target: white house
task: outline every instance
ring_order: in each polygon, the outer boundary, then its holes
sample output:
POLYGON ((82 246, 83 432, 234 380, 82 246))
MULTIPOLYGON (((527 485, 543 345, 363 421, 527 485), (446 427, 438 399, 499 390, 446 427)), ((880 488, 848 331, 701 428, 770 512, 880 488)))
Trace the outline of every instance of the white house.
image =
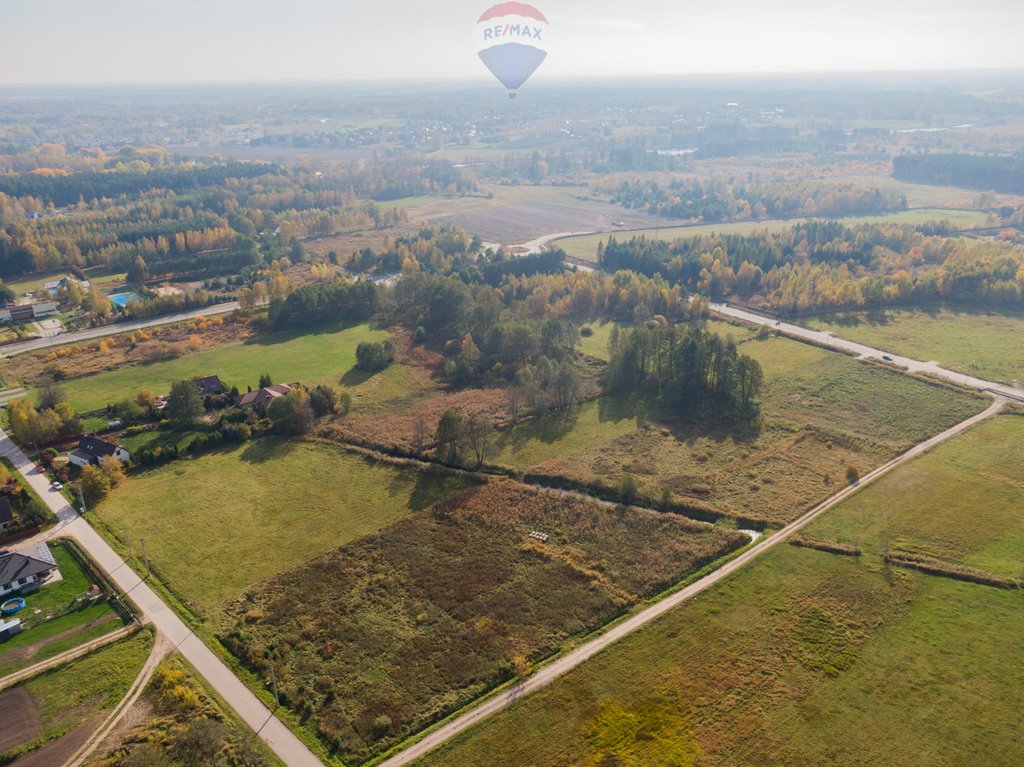
POLYGON ((39 544, 34 546, 30 546, 17 552, 0 551, 0 597, 18 591, 24 592, 36 590, 42 582, 46 580, 53 571, 57 569, 57 564, 47 544, 39 544))
POLYGON ((69 456, 70 463, 81 468, 88 465, 98 465, 101 457, 111 456, 124 463, 130 462, 130 454, 118 445, 95 436, 84 436, 77 447, 69 456))

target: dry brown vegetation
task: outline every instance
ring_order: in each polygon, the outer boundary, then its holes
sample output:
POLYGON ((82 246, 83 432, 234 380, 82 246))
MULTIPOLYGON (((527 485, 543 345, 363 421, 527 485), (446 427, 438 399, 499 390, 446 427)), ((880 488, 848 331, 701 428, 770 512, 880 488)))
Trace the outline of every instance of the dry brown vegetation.
POLYGON ((4 376, 9 381, 17 381, 30 386, 42 385, 53 380, 78 379, 136 364, 180 357, 187 354, 240 342, 252 336, 255 331, 250 321, 244 317, 219 316, 165 326, 161 326, 118 335, 116 326, 111 328, 112 335, 103 339, 18 355, 4 362, 4 376))
POLYGON ((677 582, 681 577, 747 542, 744 534, 645 510, 608 506, 571 496, 539 491, 509 480, 495 480, 407 518, 255 588, 227 608, 235 626, 221 641, 260 673, 273 662, 286 704, 315 730, 334 755, 352 764, 365 760, 513 675, 516 656, 537 660, 560 648, 567 639, 594 630, 641 598, 677 582), (534 530, 548 536, 546 543, 529 537, 534 530))

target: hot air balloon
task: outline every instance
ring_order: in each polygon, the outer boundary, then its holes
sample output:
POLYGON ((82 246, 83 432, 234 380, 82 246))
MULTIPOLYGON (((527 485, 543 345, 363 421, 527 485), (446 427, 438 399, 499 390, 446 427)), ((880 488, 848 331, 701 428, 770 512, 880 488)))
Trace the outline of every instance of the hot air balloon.
POLYGON ((519 2, 504 2, 492 7, 481 15, 476 28, 476 42, 479 57, 499 81, 510 91, 509 96, 514 100, 517 91, 539 67, 547 56, 550 28, 545 16, 531 5, 519 2))

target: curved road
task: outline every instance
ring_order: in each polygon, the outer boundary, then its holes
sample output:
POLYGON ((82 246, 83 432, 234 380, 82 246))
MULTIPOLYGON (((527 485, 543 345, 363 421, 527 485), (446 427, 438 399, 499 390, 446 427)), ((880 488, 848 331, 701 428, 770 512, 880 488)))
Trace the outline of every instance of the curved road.
POLYGON ((200 316, 213 316, 227 313, 237 310, 240 305, 236 302, 229 302, 189 311, 143 320, 121 323, 48 337, 0 347, 0 358, 51 347, 111 336, 136 330, 195 319, 200 316))
POLYGON ((0 430, 0 455, 9 458, 22 476, 57 515, 59 523, 50 533, 74 538, 110 576, 120 589, 130 597, 142 612, 239 716, 275 753, 287 767, 322 767, 320 760, 283 724, 277 719, 235 675, 181 620, 145 582, 67 502, 63 495, 50 489, 48 479, 34 471, 34 466, 6 433, 0 430))

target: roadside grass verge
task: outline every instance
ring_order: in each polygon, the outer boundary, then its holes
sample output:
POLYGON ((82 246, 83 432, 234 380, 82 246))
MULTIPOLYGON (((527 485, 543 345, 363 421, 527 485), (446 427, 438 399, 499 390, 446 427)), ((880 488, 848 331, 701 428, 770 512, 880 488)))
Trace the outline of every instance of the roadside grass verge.
POLYGON ((935 306, 916 310, 881 310, 866 312, 846 312, 802 318, 799 323, 816 330, 828 331, 838 336, 867 345, 925 361, 937 361, 948 369, 1009 384, 1016 380, 1024 380, 1024 313, 1010 309, 995 311, 985 308, 971 309, 935 306))

